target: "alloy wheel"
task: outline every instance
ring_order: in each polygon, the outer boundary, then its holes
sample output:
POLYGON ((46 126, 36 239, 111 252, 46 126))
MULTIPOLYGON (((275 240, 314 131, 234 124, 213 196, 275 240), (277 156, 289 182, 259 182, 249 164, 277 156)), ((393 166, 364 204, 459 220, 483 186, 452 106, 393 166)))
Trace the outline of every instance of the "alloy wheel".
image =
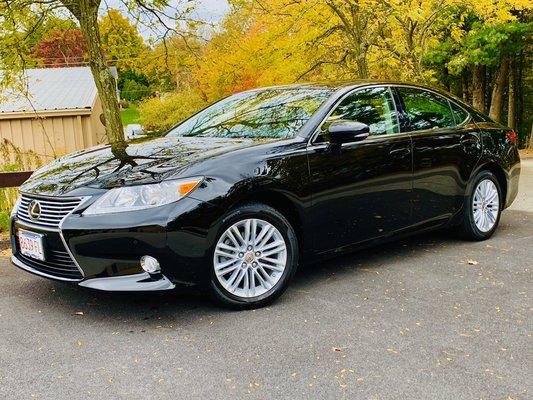
POLYGON ((244 219, 233 224, 222 234, 216 246, 214 254, 214 272, 219 282, 225 290, 234 295, 243 298, 251 298, 263 295, 273 288, 279 281, 283 275, 287 262, 287 246, 284 238, 278 229, 269 222, 258 219, 244 219))
POLYGON ((498 189, 493 181, 489 179, 484 179, 479 183, 474 192, 472 209, 474 222, 476 226, 481 232, 486 233, 492 230, 497 221, 500 209, 498 189))

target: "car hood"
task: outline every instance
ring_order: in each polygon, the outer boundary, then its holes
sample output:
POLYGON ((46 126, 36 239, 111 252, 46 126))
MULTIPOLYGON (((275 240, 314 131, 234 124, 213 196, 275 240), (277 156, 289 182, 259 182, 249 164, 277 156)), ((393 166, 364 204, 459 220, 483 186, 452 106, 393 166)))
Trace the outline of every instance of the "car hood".
POLYGON ((258 142, 250 139, 164 137, 152 140, 115 145, 103 145, 62 157, 35 172, 31 177, 21 188, 22 192, 56 196, 65 194, 81 187, 88 187, 105 189, 120 186, 158 182, 177 173, 180 168, 217 155, 253 145, 258 142))

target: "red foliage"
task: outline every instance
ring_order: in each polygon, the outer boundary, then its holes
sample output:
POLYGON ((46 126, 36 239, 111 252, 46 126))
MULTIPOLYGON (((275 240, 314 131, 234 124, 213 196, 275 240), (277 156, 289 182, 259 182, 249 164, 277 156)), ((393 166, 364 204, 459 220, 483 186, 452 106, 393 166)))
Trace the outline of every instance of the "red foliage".
POLYGON ((259 76, 255 76, 248 74, 243 74, 236 83, 230 86, 228 93, 232 94, 237 93, 255 88, 260 86, 258 82, 259 76))
POLYGON ((79 29, 68 29, 66 30, 53 30, 32 49, 32 55, 34 58, 41 59, 45 67, 59 67, 80 66, 85 65, 86 57, 86 45, 82 33, 79 29))

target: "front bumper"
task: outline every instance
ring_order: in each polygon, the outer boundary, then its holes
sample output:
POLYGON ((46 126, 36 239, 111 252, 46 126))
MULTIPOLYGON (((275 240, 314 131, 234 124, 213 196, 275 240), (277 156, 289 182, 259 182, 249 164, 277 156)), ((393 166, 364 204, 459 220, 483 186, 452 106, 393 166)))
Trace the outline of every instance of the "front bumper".
POLYGON ((186 197, 175 204, 141 212, 99 216, 83 216, 82 212, 90 202, 84 203, 85 207, 81 207, 63 219, 58 229, 52 230, 29 224, 17 217, 16 213, 12 216, 11 227, 11 237, 13 248, 12 262, 16 266, 28 272, 51 279, 76 283, 84 287, 108 291, 160 291, 173 289, 177 284, 189 286, 204 282, 207 269, 207 258, 211 244, 210 231, 211 223, 218 213, 207 203, 186 197), (26 257, 20 254, 17 232, 20 228, 45 235, 47 262, 43 263, 26 257), (161 264, 161 274, 152 275, 145 273, 140 264, 140 258, 145 255, 155 257, 161 264))
POLYGON ((135 275, 88 279, 80 281, 76 279, 59 278, 56 276, 48 274, 40 270, 33 268, 17 258, 16 256, 12 256, 11 260, 13 264, 19 268, 36 275, 50 279, 71 282, 77 282, 80 286, 103 291, 129 292, 140 291, 163 291, 175 289, 175 284, 169 281, 164 275, 160 274, 153 276, 147 273, 135 274, 135 275))

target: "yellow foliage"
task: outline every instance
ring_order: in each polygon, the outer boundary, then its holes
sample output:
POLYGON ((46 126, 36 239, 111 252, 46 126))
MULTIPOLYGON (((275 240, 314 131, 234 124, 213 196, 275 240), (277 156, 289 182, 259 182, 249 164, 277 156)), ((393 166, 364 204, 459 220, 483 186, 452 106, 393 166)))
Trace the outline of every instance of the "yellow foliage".
POLYGON ((160 98, 153 98, 144 102, 139 106, 140 116, 140 123, 149 131, 163 131, 169 128, 193 114, 206 106, 206 104, 199 92, 194 90, 187 90, 177 93, 170 93, 160 98))
MULTIPOLYGON (((488 24, 515 20, 515 12, 531 6, 527 0, 283 0, 232 0, 232 9, 220 27, 206 43, 195 47, 195 56, 175 38, 169 47, 171 68, 180 93, 163 100, 152 100, 145 106, 151 126, 169 125, 160 118, 176 121, 165 112, 150 114, 150 108, 159 106, 177 116, 186 115, 176 107, 188 107, 183 100, 193 95, 198 97, 192 103, 200 104, 213 101, 236 92, 256 87, 306 81, 352 80, 365 78, 438 84, 437 72, 424 64, 424 55, 438 46, 444 32, 459 44, 465 36, 465 21, 473 14, 488 24), (186 78, 174 76, 180 71, 186 71, 186 78), (188 82, 185 87, 179 82, 188 82)), ((146 63, 147 75, 160 76, 166 68, 161 62, 163 49, 160 45, 154 52, 161 55, 146 63)))

